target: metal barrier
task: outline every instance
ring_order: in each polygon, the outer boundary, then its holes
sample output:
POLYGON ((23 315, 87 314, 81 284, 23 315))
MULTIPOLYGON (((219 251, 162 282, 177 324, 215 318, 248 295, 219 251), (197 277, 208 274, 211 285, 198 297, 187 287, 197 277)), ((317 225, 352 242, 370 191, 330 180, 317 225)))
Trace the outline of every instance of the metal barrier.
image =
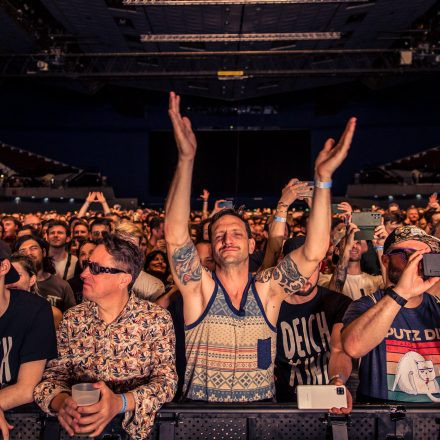
MULTIPOLYGON (((314 440, 440 440, 440 405, 418 405, 404 406, 374 405, 358 405, 349 416, 336 416, 319 411, 299 410, 294 405, 261 403, 249 404, 223 404, 185 403, 185 404, 166 404, 157 415, 154 427, 148 440, 285 440, 289 439, 314 440)), ((19 408, 6 414, 8 421, 15 426, 11 433, 11 439, 30 440, 58 440, 71 439, 59 425, 56 418, 46 416, 33 407, 19 408)))

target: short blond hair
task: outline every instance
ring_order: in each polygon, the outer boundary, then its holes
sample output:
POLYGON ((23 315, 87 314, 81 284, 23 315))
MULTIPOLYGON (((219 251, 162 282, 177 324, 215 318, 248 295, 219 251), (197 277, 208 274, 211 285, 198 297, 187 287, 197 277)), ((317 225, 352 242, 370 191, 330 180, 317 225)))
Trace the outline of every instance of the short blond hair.
POLYGON ((118 235, 122 238, 126 237, 137 238, 141 239, 143 236, 143 232, 140 227, 139 227, 132 222, 129 221, 124 219, 115 227, 115 229, 114 233, 118 235))

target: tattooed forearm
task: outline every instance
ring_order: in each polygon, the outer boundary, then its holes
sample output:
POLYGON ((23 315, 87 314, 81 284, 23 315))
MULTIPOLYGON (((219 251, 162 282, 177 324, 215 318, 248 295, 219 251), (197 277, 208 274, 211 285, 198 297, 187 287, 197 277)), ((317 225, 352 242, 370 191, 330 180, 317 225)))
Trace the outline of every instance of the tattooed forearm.
POLYGON ((283 289, 286 294, 290 295, 296 292, 302 288, 305 284, 307 282, 307 278, 301 275, 296 264, 293 259, 287 256, 273 269, 273 278, 283 289))
POLYGON ((269 282, 272 278, 273 272, 275 268, 273 267, 271 267, 271 268, 259 271, 259 272, 255 274, 254 280, 257 282, 264 283, 269 282))
POLYGON ((333 276, 329 285, 329 289, 342 293, 343 288, 346 280, 348 267, 348 264, 342 262, 338 264, 338 265, 335 269, 333 276))
POLYGON ((179 248, 175 249, 172 255, 172 261, 173 267, 177 275, 178 279, 183 285, 187 285, 190 281, 201 281, 202 267, 195 247, 192 241, 188 241, 185 245, 179 248))

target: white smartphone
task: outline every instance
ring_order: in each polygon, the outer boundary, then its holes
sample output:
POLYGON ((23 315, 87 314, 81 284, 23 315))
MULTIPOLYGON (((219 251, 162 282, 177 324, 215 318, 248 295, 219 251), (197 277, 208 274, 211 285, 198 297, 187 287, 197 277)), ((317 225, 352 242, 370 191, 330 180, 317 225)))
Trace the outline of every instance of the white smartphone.
POLYGON ((321 409, 328 410, 334 407, 338 408, 347 407, 347 394, 345 386, 329 385, 298 385, 296 390, 298 409, 321 409))

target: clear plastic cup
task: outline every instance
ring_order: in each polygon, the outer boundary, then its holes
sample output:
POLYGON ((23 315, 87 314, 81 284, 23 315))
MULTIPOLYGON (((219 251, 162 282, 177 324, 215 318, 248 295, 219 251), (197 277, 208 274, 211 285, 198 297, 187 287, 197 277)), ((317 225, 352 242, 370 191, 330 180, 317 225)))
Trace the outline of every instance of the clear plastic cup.
POLYGON ((100 397, 100 390, 94 388, 92 383, 80 383, 72 386, 72 397, 79 406, 85 406, 94 404, 98 402, 100 397))
MULTIPOLYGON (((99 402, 100 396, 100 390, 94 388, 92 383, 80 383, 72 386, 72 397, 79 406, 86 406, 94 404, 99 402)), ((88 437, 91 432, 87 433, 75 434, 76 436, 83 437, 88 437)))

